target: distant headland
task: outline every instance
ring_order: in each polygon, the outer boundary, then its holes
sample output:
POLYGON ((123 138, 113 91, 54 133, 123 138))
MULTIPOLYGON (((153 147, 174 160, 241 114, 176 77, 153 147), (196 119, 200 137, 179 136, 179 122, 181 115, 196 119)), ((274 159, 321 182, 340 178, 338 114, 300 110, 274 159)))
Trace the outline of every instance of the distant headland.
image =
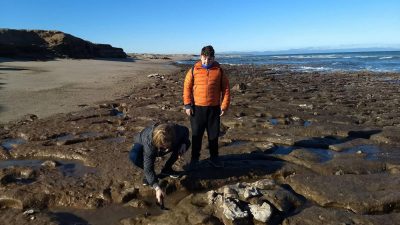
POLYGON ((48 30, 27 30, 5 29, 0 29, 0 57, 35 59, 71 58, 78 59, 101 58, 126 58, 127 55, 122 48, 115 48, 108 44, 96 44, 60 31, 48 30))

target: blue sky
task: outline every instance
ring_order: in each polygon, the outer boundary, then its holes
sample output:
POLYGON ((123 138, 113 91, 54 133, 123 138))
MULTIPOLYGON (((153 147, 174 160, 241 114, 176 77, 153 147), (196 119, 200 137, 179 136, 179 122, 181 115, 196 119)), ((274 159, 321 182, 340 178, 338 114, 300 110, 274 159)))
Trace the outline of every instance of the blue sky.
POLYGON ((169 53, 199 53, 202 46, 212 44, 217 52, 230 51, 264 51, 314 47, 319 48, 385 47, 393 47, 400 48, 400 0, 394 0, 246 0, 204 0, 200 1, 180 0, 129 0, 62 0, 0 0, 0 28, 59 30, 96 43, 107 43, 117 47, 122 47, 126 52, 169 53))

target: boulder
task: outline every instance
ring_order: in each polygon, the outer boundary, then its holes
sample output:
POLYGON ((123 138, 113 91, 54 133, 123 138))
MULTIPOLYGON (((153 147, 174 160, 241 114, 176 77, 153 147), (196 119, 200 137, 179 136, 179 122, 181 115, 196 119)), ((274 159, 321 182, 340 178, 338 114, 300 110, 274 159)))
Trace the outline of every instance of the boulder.
POLYGON ((235 199, 223 199, 222 204, 218 206, 217 207, 221 210, 223 215, 222 220, 223 220, 225 224, 236 224, 234 225, 243 224, 249 224, 249 221, 250 215, 248 211, 243 209, 240 205, 240 204, 239 200, 235 199))
POLYGON ((247 88, 246 84, 242 83, 238 84, 237 84, 232 87, 232 91, 236 91, 241 92, 245 91, 247 88))
POLYGON ((272 210, 270 205, 268 203, 264 202, 264 203, 260 205, 258 204, 251 204, 249 205, 250 211, 254 218, 254 219, 265 223, 266 222, 269 220, 272 214, 272 210))

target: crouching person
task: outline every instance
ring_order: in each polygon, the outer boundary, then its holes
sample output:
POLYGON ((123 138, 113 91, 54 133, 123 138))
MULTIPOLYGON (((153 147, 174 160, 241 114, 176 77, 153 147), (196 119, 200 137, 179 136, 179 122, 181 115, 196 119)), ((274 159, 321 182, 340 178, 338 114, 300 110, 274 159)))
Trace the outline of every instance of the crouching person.
POLYGON ((189 135, 189 131, 187 127, 171 123, 163 123, 159 124, 155 124, 147 127, 140 132, 135 138, 135 142, 129 155, 130 159, 134 165, 144 170, 143 185, 150 185, 156 192, 156 198, 158 203, 161 203, 165 194, 160 187, 158 183, 158 178, 154 169, 156 157, 160 157, 167 154, 171 154, 169 158, 163 167, 160 174, 163 176, 169 176, 175 178, 179 178, 179 173, 172 169, 173 165, 181 155, 185 153, 190 146, 189 135))

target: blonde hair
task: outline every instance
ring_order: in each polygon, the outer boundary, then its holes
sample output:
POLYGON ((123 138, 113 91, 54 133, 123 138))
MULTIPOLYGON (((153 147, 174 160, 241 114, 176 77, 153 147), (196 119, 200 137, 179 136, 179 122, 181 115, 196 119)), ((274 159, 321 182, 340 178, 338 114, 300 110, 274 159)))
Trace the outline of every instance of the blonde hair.
POLYGON ((172 144, 175 138, 175 132, 173 124, 169 123, 164 123, 156 126, 153 131, 153 144, 158 148, 162 147, 171 148, 172 146, 172 144))

